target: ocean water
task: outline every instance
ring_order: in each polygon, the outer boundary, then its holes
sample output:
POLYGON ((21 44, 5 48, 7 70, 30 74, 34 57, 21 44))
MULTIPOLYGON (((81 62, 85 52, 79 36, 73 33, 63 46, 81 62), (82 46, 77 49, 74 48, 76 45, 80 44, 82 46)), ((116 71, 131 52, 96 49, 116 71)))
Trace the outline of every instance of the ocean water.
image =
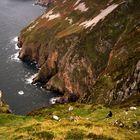
POLYGON ((42 107, 43 106, 47 106, 49 103, 50 99, 57 96, 57 94, 49 91, 45 91, 44 89, 39 86, 33 85, 31 83, 33 78, 37 72, 36 68, 32 66, 22 62, 18 59, 18 55, 19 49, 17 46, 17 37, 22 29, 44 12, 45 9, 42 8, 38 6, 34 6, 34 0, 0 0, 0 90, 2 90, 4 94, 4 99, 10 106, 13 113, 18 114, 24 115, 25 114, 36 108, 42 107))

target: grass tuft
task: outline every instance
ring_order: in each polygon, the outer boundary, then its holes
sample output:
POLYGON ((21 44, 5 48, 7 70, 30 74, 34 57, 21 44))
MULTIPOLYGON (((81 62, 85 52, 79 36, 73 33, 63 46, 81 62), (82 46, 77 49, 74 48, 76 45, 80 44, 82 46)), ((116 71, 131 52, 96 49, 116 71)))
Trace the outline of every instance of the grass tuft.
POLYGON ((82 130, 77 129, 73 129, 69 131, 68 131, 66 136, 65 139, 66 140, 83 140, 84 136, 84 134, 82 130))

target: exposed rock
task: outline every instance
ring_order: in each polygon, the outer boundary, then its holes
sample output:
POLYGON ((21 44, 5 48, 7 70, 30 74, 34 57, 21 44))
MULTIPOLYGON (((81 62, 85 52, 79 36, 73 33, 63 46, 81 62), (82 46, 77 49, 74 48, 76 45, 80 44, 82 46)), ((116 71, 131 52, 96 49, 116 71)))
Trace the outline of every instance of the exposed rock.
POLYGON ((131 112, 132 111, 134 111, 138 108, 134 107, 130 107, 131 112))
POLYGON ((125 126, 123 122, 119 120, 116 120, 114 123, 115 126, 120 127, 124 127, 125 126))
MULTIPOLYGON (((102 103, 109 104, 117 104, 125 101, 136 95, 140 95, 139 89, 140 79, 140 27, 139 18, 140 20, 140 1, 138 0, 125 1, 117 0, 109 2, 111 0, 104 1, 100 1, 85 0, 81 1, 77 4, 75 0, 67 1, 69 0, 61 1, 54 0, 52 6, 41 16, 27 27, 21 31, 18 45, 21 49, 18 57, 24 61, 36 61, 40 69, 36 78, 35 78, 33 83, 38 82, 42 83, 47 88, 64 94, 65 95, 55 102, 63 103, 72 102, 78 100, 84 102, 102 103), (72 19, 72 24, 67 20, 65 19, 72 19), (82 9, 78 6, 78 5, 82 5, 82 9)), ((47 3, 47 1, 42 1, 47 3)))
POLYGON ((35 5, 38 5, 43 7, 47 7, 51 4, 53 0, 37 0, 35 3, 35 5))
POLYGON ((59 121, 60 119, 58 116, 54 115, 51 117, 55 120, 59 121))
POLYGON ((71 111, 74 109, 71 105, 68 110, 71 111))

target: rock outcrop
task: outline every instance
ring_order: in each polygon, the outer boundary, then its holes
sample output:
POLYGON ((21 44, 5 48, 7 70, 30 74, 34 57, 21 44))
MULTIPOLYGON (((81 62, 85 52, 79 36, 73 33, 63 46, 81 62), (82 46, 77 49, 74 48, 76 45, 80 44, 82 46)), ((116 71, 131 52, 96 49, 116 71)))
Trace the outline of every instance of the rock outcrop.
POLYGON ((49 89, 63 93, 62 101, 76 101, 79 97, 79 101, 113 104, 120 103, 128 99, 133 96, 140 94, 139 90, 140 78, 140 5, 140 0, 108 0, 104 1, 92 0, 54 0, 52 5, 48 8, 47 12, 42 15, 27 27, 21 31, 18 44, 21 49, 19 56, 20 59, 26 61, 33 61, 37 62, 39 68, 40 68, 37 76, 34 80, 34 82, 41 82, 47 90, 49 89))
POLYGON ((4 101, 2 97, 2 93, 3 94, 1 90, 0 91, 0 113, 11 113, 11 111, 9 105, 7 105, 4 101))

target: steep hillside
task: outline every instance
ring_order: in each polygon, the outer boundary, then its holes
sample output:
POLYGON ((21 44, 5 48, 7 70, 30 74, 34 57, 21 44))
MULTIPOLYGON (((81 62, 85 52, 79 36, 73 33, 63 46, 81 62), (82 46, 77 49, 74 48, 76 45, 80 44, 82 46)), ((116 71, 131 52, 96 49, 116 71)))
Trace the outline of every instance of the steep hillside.
POLYGON ((4 104, 0 95, 0 140, 74 140, 140 140, 140 0, 38 0, 46 5, 45 3, 52 2, 50 3, 46 12, 24 29, 20 33, 18 45, 21 49, 19 54, 19 58, 24 61, 34 62, 39 67, 38 74, 34 79, 34 83, 42 83, 44 87, 64 94, 65 95, 56 101, 62 103, 68 102, 74 102, 74 103, 65 104, 63 105, 57 104, 47 108, 38 109, 31 112, 26 116, 17 116, 13 114, 5 114, 10 112, 8 105, 4 104), (116 104, 113 106, 108 106, 108 105, 116 104), (111 115, 107 114, 111 111, 111 115), (80 102, 75 102, 77 99, 80 102))
POLYGON ((138 95, 139 99, 140 69, 140 0, 78 0, 54 0, 45 13, 27 27, 21 31, 18 44, 21 49, 19 56, 23 61, 30 61, 37 62, 39 69, 38 76, 34 79, 34 83, 41 82, 47 90, 49 89, 63 93, 65 95, 58 101, 62 103, 77 100, 86 102, 99 103, 114 104, 123 102, 136 95, 138 95))

